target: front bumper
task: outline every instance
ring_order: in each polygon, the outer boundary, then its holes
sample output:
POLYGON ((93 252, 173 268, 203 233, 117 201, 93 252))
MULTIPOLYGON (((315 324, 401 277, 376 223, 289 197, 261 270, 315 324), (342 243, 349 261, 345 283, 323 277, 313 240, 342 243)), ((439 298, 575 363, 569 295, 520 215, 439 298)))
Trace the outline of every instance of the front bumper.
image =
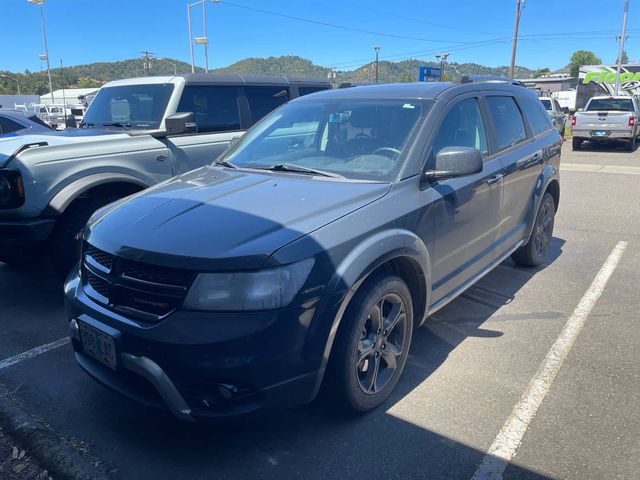
POLYGON ((52 230, 55 224, 55 219, 49 218, 31 218, 29 219, 0 219, 0 253, 10 253, 14 254, 24 250, 28 250, 31 247, 45 242, 52 230))
POLYGON ((65 289, 67 310, 70 320, 72 342, 78 364, 92 377, 113 390, 143 404, 169 409, 178 419, 190 421, 195 419, 243 417, 265 410, 276 410, 306 403, 316 396, 323 374, 323 348, 333 319, 322 306, 337 304, 334 299, 320 299, 313 305, 293 307, 273 312, 213 313, 177 311, 159 323, 150 325, 125 318, 98 305, 85 295, 77 277, 68 281, 65 289), (104 331, 117 332, 118 368, 114 370, 83 352, 77 321, 82 321, 104 331), (328 320, 326 328, 316 323, 328 320), (313 317, 315 328, 309 328, 313 317))

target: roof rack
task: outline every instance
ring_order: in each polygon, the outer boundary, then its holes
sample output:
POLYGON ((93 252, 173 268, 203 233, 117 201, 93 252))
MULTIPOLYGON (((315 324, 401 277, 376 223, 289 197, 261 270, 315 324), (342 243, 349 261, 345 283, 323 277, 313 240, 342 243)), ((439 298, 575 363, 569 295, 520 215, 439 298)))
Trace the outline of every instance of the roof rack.
POLYGON ((484 75, 476 75, 472 76, 464 75, 459 78, 459 83, 478 83, 482 82, 489 83, 508 83, 514 85, 521 86, 525 86, 521 81, 505 77, 484 75))

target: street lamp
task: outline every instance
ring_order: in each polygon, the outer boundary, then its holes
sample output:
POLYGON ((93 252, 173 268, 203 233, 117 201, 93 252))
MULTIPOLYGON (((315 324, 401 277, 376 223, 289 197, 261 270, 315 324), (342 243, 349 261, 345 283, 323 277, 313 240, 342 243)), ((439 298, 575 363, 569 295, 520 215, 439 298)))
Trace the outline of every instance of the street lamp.
POLYGON ((375 83, 378 83, 379 76, 378 74, 379 56, 379 52, 382 46, 378 45, 374 45, 375 57, 375 83))
MULTIPOLYGON (((208 41, 206 27, 206 0, 199 0, 199 1, 187 3, 187 13, 189 38, 191 65, 192 73, 195 73, 194 57, 193 48, 193 43, 204 45, 205 61, 205 73, 208 73, 208 41), (191 20, 191 8, 202 4, 203 18, 203 36, 194 38, 192 35, 191 20)), ((219 3, 219 0, 209 0, 213 3, 219 3)))
POLYGON ((46 60, 47 64, 48 80, 51 98, 53 104, 53 90, 52 86, 50 66, 49 62, 49 58, 47 42, 43 9, 43 5, 45 0, 27 0, 29 4, 36 5, 40 6, 41 19, 45 51, 45 55, 40 55, 40 60, 46 60))
POLYGON ((17 85, 17 94, 20 95, 21 95, 20 90, 19 81, 18 79, 8 75, 4 74, 3 73, 0 77, 7 78, 15 81, 17 85))
POLYGON ((436 59, 440 62, 440 72, 439 81, 442 82, 444 78, 444 73, 445 63, 450 53, 446 53, 442 54, 438 53, 435 54, 436 59))

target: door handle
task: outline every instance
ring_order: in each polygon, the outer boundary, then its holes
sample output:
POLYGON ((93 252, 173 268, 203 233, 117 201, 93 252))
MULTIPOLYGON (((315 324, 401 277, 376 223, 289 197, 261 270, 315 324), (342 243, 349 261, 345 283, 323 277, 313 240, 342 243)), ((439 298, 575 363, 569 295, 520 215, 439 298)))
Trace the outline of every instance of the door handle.
POLYGON ((504 175, 502 174, 497 174, 487 180, 486 182, 488 185, 492 185, 501 181, 504 177, 504 175))

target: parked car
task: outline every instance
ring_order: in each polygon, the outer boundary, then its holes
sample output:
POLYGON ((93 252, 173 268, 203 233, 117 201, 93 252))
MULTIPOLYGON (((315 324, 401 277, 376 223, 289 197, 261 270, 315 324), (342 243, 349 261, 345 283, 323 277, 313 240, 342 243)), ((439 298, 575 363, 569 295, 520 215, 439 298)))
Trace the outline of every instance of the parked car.
POLYGON ((213 165, 197 169, 97 211, 85 230, 82 263, 64 285, 72 340, 78 365, 101 383, 144 404, 166 407, 182 420, 243 415, 312 401, 323 384, 329 398, 354 411, 370 411, 388 398, 403 370, 415 328, 509 256, 519 265, 540 266, 549 248, 560 191, 558 172, 562 141, 534 92, 519 86, 494 83, 423 83, 364 86, 323 92, 291 101, 257 124, 213 165))
POLYGON ((50 133, 52 129, 47 124, 42 121, 34 114, 20 110, 0 109, 0 138, 6 138, 12 136, 24 135, 38 133, 50 133))
POLYGON ((79 258, 81 231, 90 215, 99 207, 179 174, 210 163, 252 124, 288 100, 311 92, 330 88, 329 82, 310 79, 243 75, 219 75, 192 74, 172 77, 151 77, 110 82, 101 89, 86 112, 79 129, 46 135, 31 135, 0 143, 0 232, 0 262, 20 264, 48 251, 57 271, 64 277, 79 258))
POLYGON ((635 151, 637 138, 640 133, 638 126, 640 118, 640 110, 638 101, 635 97, 627 96, 597 96, 590 99, 584 109, 576 112, 572 118, 573 135, 572 146, 574 150, 579 149, 584 141, 599 143, 623 142, 630 151, 635 151))
POLYGON ((541 102, 545 108, 554 126, 558 131, 562 138, 564 138, 565 127, 566 123, 566 116, 558 102, 555 98, 549 97, 540 97, 541 102))

